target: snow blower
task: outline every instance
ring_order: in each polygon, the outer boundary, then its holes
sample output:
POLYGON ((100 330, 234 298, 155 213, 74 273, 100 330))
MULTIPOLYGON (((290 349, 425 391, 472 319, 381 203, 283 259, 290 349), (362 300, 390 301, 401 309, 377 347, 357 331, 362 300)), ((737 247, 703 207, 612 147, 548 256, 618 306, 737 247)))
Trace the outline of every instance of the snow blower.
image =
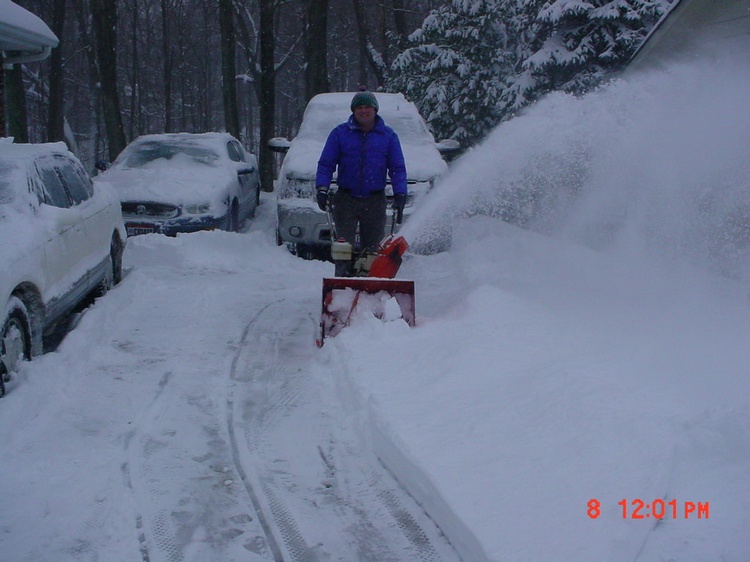
MULTIPOLYGON (((315 342, 321 348, 326 337, 333 337, 349 324, 356 310, 364 310, 376 317, 386 321, 402 319, 410 326, 415 326, 414 281, 393 279, 402 263, 402 258, 409 245, 402 236, 396 236, 394 232, 397 221, 397 213, 394 209, 390 232, 380 243, 376 251, 355 253, 350 243, 336 237, 335 229, 329 207, 327 213, 332 239, 331 253, 336 269, 336 277, 324 278, 322 288, 322 307, 319 338, 315 342), (341 276, 344 271, 354 276, 341 276)), ((398 217, 399 224, 402 217, 398 217)))

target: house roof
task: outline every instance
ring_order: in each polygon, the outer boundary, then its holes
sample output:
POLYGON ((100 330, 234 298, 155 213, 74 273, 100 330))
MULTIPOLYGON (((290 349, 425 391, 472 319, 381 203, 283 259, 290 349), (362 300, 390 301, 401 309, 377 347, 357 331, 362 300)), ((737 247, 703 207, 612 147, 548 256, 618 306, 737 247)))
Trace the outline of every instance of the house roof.
POLYGON ((3 55, 3 63, 20 63, 41 60, 47 57, 51 49, 59 44, 58 38, 40 18, 9 0, 0 0, 0 49, 3 55))
POLYGON ((697 55, 707 47, 714 46, 720 49, 746 49, 750 47, 750 0, 674 0, 669 10, 652 30, 632 59, 629 68, 632 69, 678 56, 697 55))

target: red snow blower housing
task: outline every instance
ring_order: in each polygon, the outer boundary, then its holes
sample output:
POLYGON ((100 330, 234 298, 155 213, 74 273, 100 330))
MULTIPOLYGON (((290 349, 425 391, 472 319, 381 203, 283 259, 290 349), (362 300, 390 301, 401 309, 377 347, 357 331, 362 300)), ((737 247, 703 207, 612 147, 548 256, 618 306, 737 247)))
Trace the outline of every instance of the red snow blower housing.
MULTIPOLYGON (((337 273, 341 271, 353 272, 353 277, 340 276, 323 279, 322 292, 322 308, 320 324, 320 334, 315 343, 321 348, 326 337, 332 337, 339 333, 341 329, 349 324, 356 310, 365 311, 385 321, 403 319, 410 327, 415 325, 414 281, 393 279, 398 271, 408 244, 403 237, 394 235, 396 220, 396 212, 394 211, 390 234, 383 239, 375 252, 355 254, 350 243, 340 240, 333 241, 331 250, 337 273)), ((329 209, 327 213, 332 233, 336 236, 329 209)))

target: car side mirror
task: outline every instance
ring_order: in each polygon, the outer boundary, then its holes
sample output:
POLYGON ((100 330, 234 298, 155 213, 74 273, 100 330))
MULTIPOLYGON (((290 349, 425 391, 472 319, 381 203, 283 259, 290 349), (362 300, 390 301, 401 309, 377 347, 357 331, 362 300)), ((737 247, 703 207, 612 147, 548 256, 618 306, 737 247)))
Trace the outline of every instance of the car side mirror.
POLYGON ((461 147, 460 143, 458 141, 451 139, 444 139, 436 143, 436 148, 441 154, 448 155, 452 154, 459 151, 461 147))
POLYGON ((268 141, 268 148, 274 152, 285 153, 289 150, 291 143, 289 140, 283 137, 274 137, 268 141))

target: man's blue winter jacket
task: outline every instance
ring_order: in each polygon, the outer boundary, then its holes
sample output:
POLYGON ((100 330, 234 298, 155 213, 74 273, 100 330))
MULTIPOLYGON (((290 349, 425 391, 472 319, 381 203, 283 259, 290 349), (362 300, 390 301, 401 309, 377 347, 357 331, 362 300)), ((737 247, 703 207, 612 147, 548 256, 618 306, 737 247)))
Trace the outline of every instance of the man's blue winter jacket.
POLYGON ((388 173, 395 194, 407 194, 406 168, 400 142, 396 133, 377 114, 374 127, 367 133, 363 132, 352 115, 347 122, 340 124, 331 131, 319 159, 316 178, 316 186, 330 186, 332 176, 338 165, 337 183, 339 187, 349 191, 354 197, 365 197, 375 192, 384 190, 388 173))

